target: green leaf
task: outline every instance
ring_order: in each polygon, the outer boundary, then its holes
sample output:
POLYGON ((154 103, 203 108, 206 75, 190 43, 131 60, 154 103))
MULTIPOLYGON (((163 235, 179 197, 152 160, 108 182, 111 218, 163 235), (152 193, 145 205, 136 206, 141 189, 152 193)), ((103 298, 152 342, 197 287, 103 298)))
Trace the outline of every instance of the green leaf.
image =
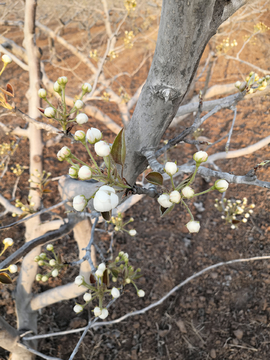
POLYGON ((174 204, 168 208, 163 208, 165 207, 160 206, 160 211, 161 217, 168 215, 174 208, 175 204, 174 204))
POLYGON ((190 174, 187 178, 180 183, 175 189, 175 190, 179 191, 187 185, 192 177, 193 174, 190 174))
POLYGON ((146 180, 151 183, 155 185, 159 185, 162 186, 163 184, 163 176, 158 172, 151 172, 146 176, 146 180))
POLYGON ((101 212, 101 214, 104 220, 106 221, 110 221, 111 217, 111 211, 107 211, 109 212, 101 212))
POLYGON ((7 284, 11 284, 12 282, 12 281, 8 274, 6 273, 0 273, 0 283, 7 284))
POLYGON ((121 129, 121 130, 116 137, 112 146, 111 151, 111 155, 113 159, 115 162, 116 163, 121 165, 124 166, 126 153, 125 137, 125 133, 124 129, 121 129))

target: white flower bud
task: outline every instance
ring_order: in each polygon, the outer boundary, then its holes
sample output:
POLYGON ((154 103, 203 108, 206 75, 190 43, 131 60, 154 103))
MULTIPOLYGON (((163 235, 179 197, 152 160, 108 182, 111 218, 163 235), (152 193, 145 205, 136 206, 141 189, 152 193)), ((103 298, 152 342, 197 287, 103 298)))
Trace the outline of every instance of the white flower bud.
POLYGON ((85 113, 81 113, 77 115, 76 119, 75 119, 77 123, 81 125, 87 122, 88 121, 88 117, 85 113))
POLYGON ((94 309, 94 315, 97 317, 101 315, 102 311, 99 307, 96 306, 94 309))
POLYGON ((42 277, 42 275, 41 274, 37 274, 36 277, 36 281, 41 281, 42 277))
POLYGON ((42 253, 38 256, 42 259, 45 260, 47 256, 46 257, 46 253, 42 253))
POLYGON ((55 110, 51 107, 49 107, 44 110, 44 115, 47 117, 54 117, 55 115, 55 110))
POLYGON ((144 297, 145 296, 145 292, 143 290, 139 290, 138 289, 137 294, 139 297, 144 297))
POLYGON ((60 153, 63 158, 69 157, 71 154, 71 150, 66 146, 65 146, 61 148, 60 153))
POLYGON ((41 281, 44 282, 48 281, 48 276, 42 276, 41 281))
POLYGON ((194 193, 194 190, 189 186, 187 186, 183 188, 182 191, 183 196, 188 199, 193 197, 194 193))
POLYGON ((83 297, 83 298, 85 302, 89 302, 92 298, 92 295, 89 293, 85 293, 83 297))
POLYGON ((84 195, 78 195, 74 197, 73 202, 73 208, 78 211, 83 211, 87 204, 87 201, 84 195))
POLYGON ((77 304, 77 305, 74 306, 73 311, 76 313, 82 312, 83 311, 83 307, 82 306, 77 304))
POLYGON ((97 271, 96 269, 95 275, 98 277, 102 277, 103 275, 103 271, 99 269, 97 271))
POLYGON ((49 265, 53 267, 54 266, 56 265, 56 260, 55 259, 51 259, 49 262, 49 265))
POLYGON ((245 218, 241 220, 243 221, 241 222, 246 223, 247 221, 247 219, 245 218))
POLYGON ((137 233, 138 232, 134 229, 131 229, 129 232, 130 237, 131 236, 135 236, 137 233))
POLYGON ((78 173, 79 169, 80 169, 78 165, 74 165, 70 167, 69 170, 69 176, 73 178, 77 178, 78 177, 78 173))
POLYGON ((96 211, 103 212, 105 212, 109 211, 113 209, 118 205, 119 201, 118 197, 115 192, 115 191, 112 187, 105 185, 101 187, 98 190, 95 195, 93 204, 96 211))
POLYGON ((17 271, 17 266, 14 264, 10 264, 12 265, 9 265, 8 269, 10 273, 16 273, 17 271))
POLYGON ((208 157, 208 154, 204 151, 200 151, 196 152, 193 156, 193 159, 197 162, 199 163, 207 161, 208 157))
POLYGON ((56 81, 53 86, 54 91, 58 93, 59 92, 61 92, 61 88, 58 82, 56 81))
POLYGON ((96 145, 94 146, 96 154, 99 156, 104 157, 109 155, 111 150, 110 146, 105 142, 104 141, 100 141, 94 144, 96 145))
POLYGON ((98 265, 98 270, 102 271, 103 273, 105 271, 106 267, 105 263, 102 263, 98 265))
POLYGON ((35 256, 34 261, 37 262, 41 259, 40 258, 39 256, 35 256))
POLYGON ((75 281, 75 284, 79 286, 82 285, 83 281, 84 283, 84 277, 80 275, 76 277, 74 283, 75 281))
POLYGON ((74 106, 76 109, 80 109, 83 108, 84 105, 83 101, 79 100, 77 100, 74 105, 74 106))
POLYGON ((186 224, 186 226, 190 233, 195 233, 199 232, 200 228, 200 225, 199 221, 192 221, 194 220, 190 221, 186 224))
POLYGON ((231 229, 236 229, 236 226, 235 225, 231 225, 231 229))
POLYGON ((170 175, 174 175, 178 170, 177 165, 173 162, 167 162, 165 165, 165 169, 166 173, 170 175))
POLYGON ((53 245, 52 244, 48 244, 46 248, 48 251, 52 251, 53 249, 53 245))
POLYGON ((85 136, 85 132, 82 130, 77 130, 74 135, 74 139, 77 141, 80 141, 85 140, 86 134, 85 136))
POLYGON ((245 218, 249 218, 250 216, 249 212, 248 214, 247 212, 245 215, 245 218))
POLYGON ((86 134, 86 137, 89 143, 93 144, 101 140, 102 138, 102 134, 100 130, 95 128, 91 128, 90 130, 89 128, 86 134))
POLYGON ((59 272, 57 271, 59 270, 55 269, 52 271, 52 276, 55 277, 57 277, 59 272))
POLYGON ((101 315, 98 317, 101 319, 103 319, 107 318, 108 314, 109 314, 107 309, 105 308, 103 309, 102 310, 101 315))
POLYGON ((120 297, 120 292, 117 288, 113 287, 111 291, 111 295, 113 298, 117 298, 120 297))
POLYGON ((128 278, 125 280, 126 284, 130 284, 131 282, 132 281, 128 278))
POLYGON ((6 54, 5 53, 2 57, 2 62, 3 60, 4 64, 8 64, 12 62, 12 60, 10 56, 6 54))
POLYGON ((228 188, 229 184, 226 180, 222 179, 218 180, 215 183, 215 189, 222 193, 226 191, 228 188))
POLYGON ((175 190, 171 192, 169 196, 170 201, 173 203, 179 203, 181 199, 181 197, 180 193, 176 190, 175 190))
POLYGON ((84 91, 89 93, 90 91, 91 93, 92 87, 89 83, 84 83, 82 86, 82 90, 84 90, 84 91))
POLYGON ((66 158, 62 156, 61 151, 60 149, 57 154, 57 157, 59 161, 64 161, 65 159, 66 158))
POLYGON ((126 262, 128 262, 129 257, 128 253, 124 253, 123 256, 123 260, 126 262))
POLYGON ((41 98, 46 98, 47 94, 46 90, 41 88, 41 89, 38 90, 38 96, 41 98))
POLYGON ((91 170, 88 166, 84 165, 79 169, 78 174, 79 179, 84 180, 86 180, 91 179, 92 175, 92 171, 91 170))
POLYGON ((45 264, 43 260, 39 260, 38 263, 39 266, 43 266, 45 264))
POLYGON ((236 88, 239 88, 241 84, 241 83, 242 82, 238 81, 234 84, 236 88))
POLYGON ((14 242, 12 238, 6 238, 3 240, 3 244, 7 246, 12 246, 14 242))
POLYGON ((169 195, 164 193, 165 194, 160 195, 157 200, 160 205, 164 208, 168 208, 172 206, 173 204, 170 200, 170 199, 169 195))
POLYGON ((66 85, 66 84, 68 81, 67 77, 63 76, 61 77, 59 77, 57 81, 59 85, 66 85))

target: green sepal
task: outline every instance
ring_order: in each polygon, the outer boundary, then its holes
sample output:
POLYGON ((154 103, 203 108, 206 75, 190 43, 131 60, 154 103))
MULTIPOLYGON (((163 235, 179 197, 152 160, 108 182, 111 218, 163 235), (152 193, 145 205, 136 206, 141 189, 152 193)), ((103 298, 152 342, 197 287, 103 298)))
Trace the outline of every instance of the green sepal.
POLYGON ((161 217, 168 215, 174 208, 175 204, 174 204, 168 208, 163 208, 165 207, 160 206, 160 213, 161 217))
POLYGON ((101 214, 104 220, 108 222, 109 221, 111 220, 111 211, 107 211, 109 212, 101 212, 101 214))

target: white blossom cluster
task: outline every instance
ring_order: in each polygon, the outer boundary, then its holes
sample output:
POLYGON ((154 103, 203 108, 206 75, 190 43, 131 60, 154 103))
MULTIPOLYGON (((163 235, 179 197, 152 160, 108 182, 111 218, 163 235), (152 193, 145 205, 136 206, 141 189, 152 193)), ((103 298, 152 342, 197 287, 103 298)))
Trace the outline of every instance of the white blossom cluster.
MULTIPOLYGON (((172 207, 176 204, 183 203, 181 204, 188 208, 184 200, 193 198, 193 197, 201 194, 195 194, 194 190, 191 186, 193 180, 193 177, 186 185, 174 187, 173 176, 177 173, 178 169, 176 163, 172 162, 167 162, 165 165, 165 171, 170 177, 173 185, 173 189, 171 192, 162 194, 157 198, 158 202, 163 209, 167 209, 172 207)), ((196 163, 196 169, 194 174, 194 178, 197 170, 201 163, 206 162, 208 158, 208 154, 204 151, 198 151, 192 156, 196 163)), ((227 181, 222 179, 216 181, 213 187, 206 191, 217 190, 222 193, 226 191, 229 185, 227 181)), ((200 221, 195 221, 192 216, 192 220, 185 225, 190 233, 197 233, 200 229, 200 221)))

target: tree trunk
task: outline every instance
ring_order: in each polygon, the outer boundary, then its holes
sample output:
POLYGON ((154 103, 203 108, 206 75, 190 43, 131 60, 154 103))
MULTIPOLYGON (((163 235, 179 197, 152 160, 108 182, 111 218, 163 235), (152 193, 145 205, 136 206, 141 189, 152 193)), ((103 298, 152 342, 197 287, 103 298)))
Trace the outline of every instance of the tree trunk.
POLYGON ((153 60, 146 83, 143 88, 130 123, 126 132, 127 153, 124 172, 124 176, 130 185, 134 184, 138 175, 146 169, 147 161, 143 154, 145 150, 155 150, 159 144, 162 136, 174 117, 191 83, 206 45, 222 23, 237 10, 247 2, 246 0, 173 0, 164 0, 163 3, 159 30, 156 48, 153 60))

